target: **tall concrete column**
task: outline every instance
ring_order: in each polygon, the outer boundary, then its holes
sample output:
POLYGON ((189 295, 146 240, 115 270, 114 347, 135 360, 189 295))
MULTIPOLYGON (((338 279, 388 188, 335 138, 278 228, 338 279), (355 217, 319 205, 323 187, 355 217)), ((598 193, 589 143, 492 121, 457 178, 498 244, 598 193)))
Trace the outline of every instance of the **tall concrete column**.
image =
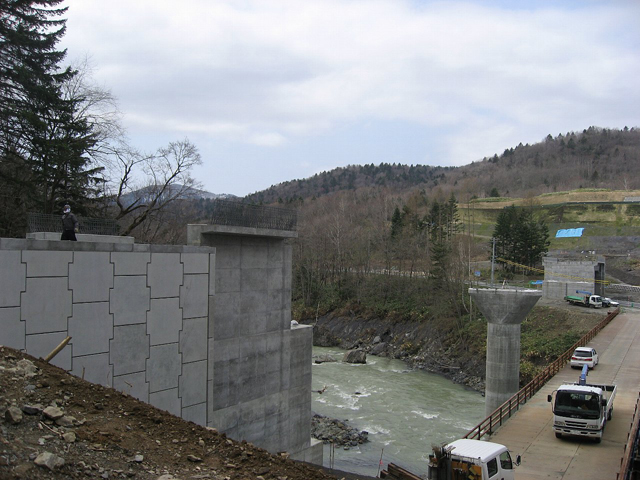
POLYGON ((485 411, 487 416, 519 391, 520 346, 521 323, 542 295, 540 290, 485 289, 470 288, 469 291, 479 309, 488 321, 485 396, 485 411))

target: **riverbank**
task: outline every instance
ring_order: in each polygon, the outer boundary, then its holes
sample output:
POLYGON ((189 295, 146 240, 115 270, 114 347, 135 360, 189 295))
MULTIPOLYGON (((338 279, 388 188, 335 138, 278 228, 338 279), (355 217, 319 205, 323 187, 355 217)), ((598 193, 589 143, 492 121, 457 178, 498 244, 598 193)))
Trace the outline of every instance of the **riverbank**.
POLYGON ((368 354, 402 360, 410 367, 441 375, 451 380, 480 392, 484 392, 484 378, 485 358, 484 354, 480 356, 463 355, 459 352, 445 347, 440 337, 430 324, 410 321, 387 321, 383 319, 367 319, 355 316, 330 313, 315 320, 300 322, 314 326, 314 346, 329 347, 336 347, 347 350, 359 348, 368 354))
MULTIPOLYGON (((486 361, 486 321, 481 318, 459 325, 455 319, 405 320, 382 318, 346 311, 334 311, 313 319, 304 319, 299 322, 314 326, 314 346, 337 347, 346 350, 360 348, 372 355, 402 360, 410 367, 437 374, 479 392, 484 392, 486 361)), ((534 308, 522 325, 521 350, 521 385, 525 384, 541 369, 554 360, 606 315, 606 310, 593 310, 567 305, 561 301, 544 300, 534 308)))

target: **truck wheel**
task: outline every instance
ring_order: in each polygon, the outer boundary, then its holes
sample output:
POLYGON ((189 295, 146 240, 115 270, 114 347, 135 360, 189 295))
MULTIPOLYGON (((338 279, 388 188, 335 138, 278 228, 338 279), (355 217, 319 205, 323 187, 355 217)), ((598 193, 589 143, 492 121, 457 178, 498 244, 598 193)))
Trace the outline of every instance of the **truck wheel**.
POLYGON ((601 437, 596 437, 595 439, 595 443, 597 444, 601 443, 601 437))
POLYGON ((562 437, 561 433, 557 432, 555 432, 555 434, 556 438, 560 438, 562 437))

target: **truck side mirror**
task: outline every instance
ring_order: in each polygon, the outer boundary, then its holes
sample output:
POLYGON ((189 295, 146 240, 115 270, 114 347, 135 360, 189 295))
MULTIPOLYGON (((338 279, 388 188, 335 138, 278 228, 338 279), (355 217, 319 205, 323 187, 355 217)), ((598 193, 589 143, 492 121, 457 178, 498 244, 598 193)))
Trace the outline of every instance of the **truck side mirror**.
POLYGON ((607 400, 604 398, 602 398, 601 401, 601 406, 603 406, 603 407, 607 405, 607 400))
POLYGON ((552 402, 552 395, 550 394, 547 395, 547 400, 549 403, 552 402))
POLYGON ((518 466, 521 464, 521 455, 518 455, 516 456, 515 465, 518 466))

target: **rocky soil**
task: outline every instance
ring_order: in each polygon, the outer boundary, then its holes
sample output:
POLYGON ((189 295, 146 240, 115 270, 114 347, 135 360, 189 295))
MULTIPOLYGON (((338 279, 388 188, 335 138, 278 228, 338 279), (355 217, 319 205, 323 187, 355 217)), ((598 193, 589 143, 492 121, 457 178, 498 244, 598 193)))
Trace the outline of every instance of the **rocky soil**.
POLYGON ((234 441, 215 431, 183 420, 117 391, 89 383, 43 361, 6 347, 0 347, 0 479, 151 479, 155 480, 192 479, 230 480, 234 479, 273 480, 305 480, 347 478, 352 479, 367 478, 349 474, 334 476, 316 467, 289 460, 286 454, 273 455, 249 443, 234 441))

